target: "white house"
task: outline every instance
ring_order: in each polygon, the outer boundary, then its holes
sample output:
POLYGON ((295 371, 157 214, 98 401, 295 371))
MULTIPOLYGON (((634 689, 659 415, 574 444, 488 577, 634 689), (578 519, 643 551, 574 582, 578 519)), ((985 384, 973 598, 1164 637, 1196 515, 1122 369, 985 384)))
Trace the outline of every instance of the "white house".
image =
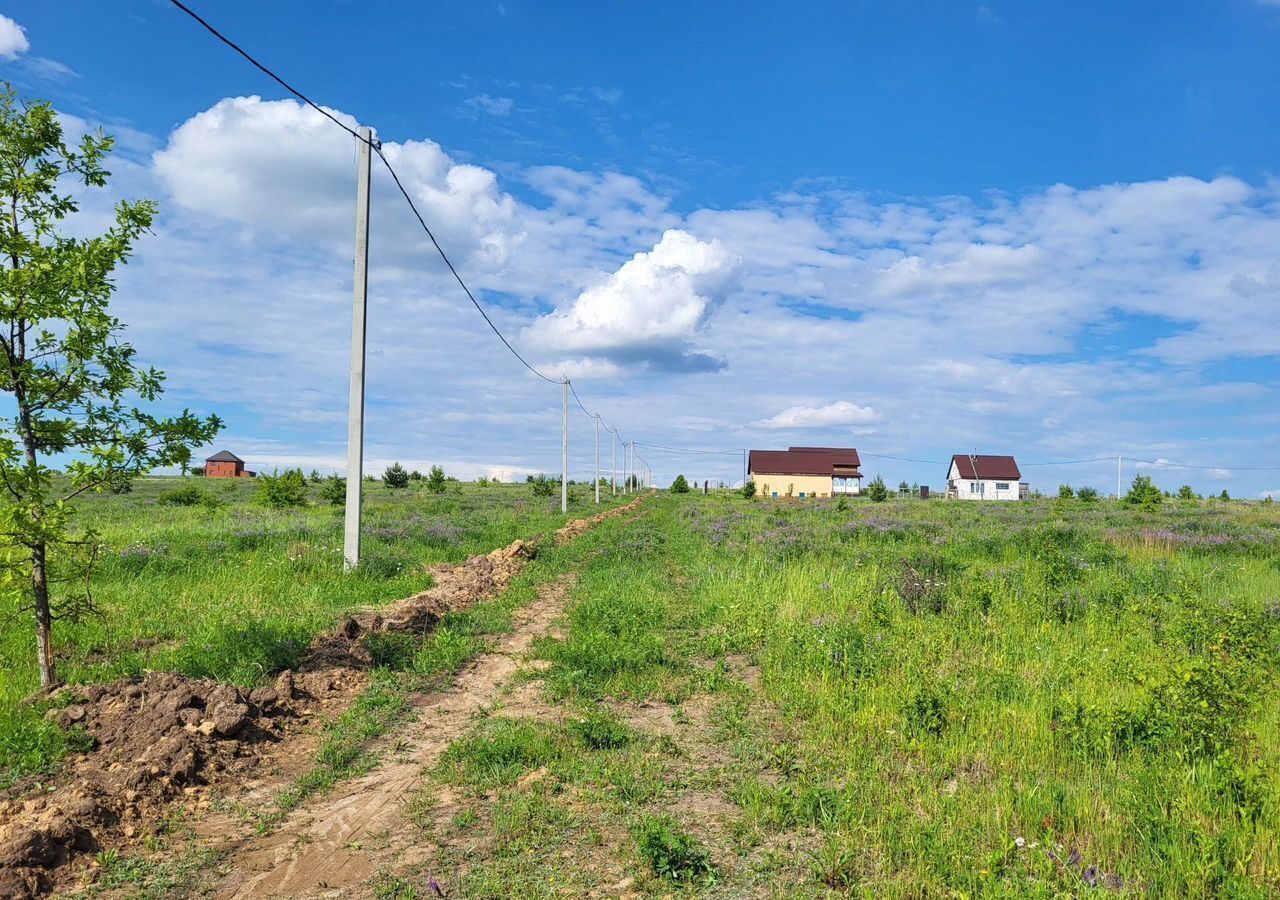
POLYGON ((1015 500, 1026 499, 1029 494, 1029 485, 1020 481, 1021 475, 1015 460, 1012 456, 957 454, 952 457, 947 477, 946 498, 969 500, 1015 500))

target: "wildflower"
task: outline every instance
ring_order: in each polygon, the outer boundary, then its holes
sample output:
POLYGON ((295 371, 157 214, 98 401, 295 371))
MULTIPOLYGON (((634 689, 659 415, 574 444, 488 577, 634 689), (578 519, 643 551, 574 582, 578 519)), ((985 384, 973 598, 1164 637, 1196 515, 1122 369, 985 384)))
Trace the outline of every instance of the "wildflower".
POLYGON ((1092 865, 1083 871, 1081 878, 1091 887, 1096 887, 1098 883, 1098 871, 1096 866, 1092 865))
POLYGON ((1082 860, 1081 856, 1077 850, 1072 849, 1068 857, 1067 861, 1069 865, 1074 866, 1079 865, 1082 860))
POLYGON ((1026 843, 1025 838, 1020 836, 1015 838, 1015 846, 1019 849, 1025 848, 1026 843))

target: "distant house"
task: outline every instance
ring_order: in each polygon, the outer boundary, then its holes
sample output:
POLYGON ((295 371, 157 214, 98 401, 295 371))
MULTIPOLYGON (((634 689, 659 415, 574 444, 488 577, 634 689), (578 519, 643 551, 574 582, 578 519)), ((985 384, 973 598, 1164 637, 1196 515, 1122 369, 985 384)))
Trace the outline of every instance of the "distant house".
POLYGON ((254 477, 256 473, 245 469, 244 461, 230 452, 223 450, 206 459, 204 473, 205 477, 215 478, 254 477))
POLYGON ((1029 485, 1020 481, 1021 473, 1013 456, 957 454, 952 457, 947 477, 946 497, 951 499, 974 500, 1025 500, 1029 494, 1029 485))
POLYGON ((787 497, 810 498, 860 494, 860 459, 855 448, 792 447, 784 451, 756 450, 750 451, 748 467, 750 476, 755 482, 758 494, 768 497, 787 497))

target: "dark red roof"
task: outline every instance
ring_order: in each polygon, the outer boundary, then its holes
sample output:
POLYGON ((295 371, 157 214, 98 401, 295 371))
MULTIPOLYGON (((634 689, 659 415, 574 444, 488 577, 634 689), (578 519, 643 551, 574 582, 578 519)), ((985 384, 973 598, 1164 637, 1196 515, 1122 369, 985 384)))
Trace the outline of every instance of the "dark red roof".
POLYGON ((852 448, 806 447, 791 447, 789 452, 814 453, 828 453, 832 455, 833 464, 842 467, 860 467, 860 460, 857 450, 852 448))
POLYGON ((1021 474, 1013 456, 957 454, 952 457, 960 478, 971 480, 1007 479, 1013 481, 1020 480, 1021 474))
POLYGON ((753 473, 775 475, 803 475, 861 477, 861 473, 857 469, 860 463, 857 451, 851 448, 794 448, 784 451, 752 450, 749 457, 749 470, 753 473))

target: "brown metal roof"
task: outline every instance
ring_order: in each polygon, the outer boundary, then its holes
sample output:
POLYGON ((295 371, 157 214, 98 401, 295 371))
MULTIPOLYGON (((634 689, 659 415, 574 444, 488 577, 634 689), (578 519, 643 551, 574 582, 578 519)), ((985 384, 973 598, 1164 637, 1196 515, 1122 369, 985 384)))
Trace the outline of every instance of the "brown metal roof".
POLYGON ((230 462, 238 462, 243 463, 243 460, 226 450, 222 450, 207 458, 205 462, 219 462, 223 461, 230 462))
POLYGON ((833 465, 844 467, 850 466, 855 467, 860 467, 860 459, 857 450, 853 448, 806 447, 790 447, 790 452, 813 453, 831 453, 833 465))
POLYGON ((750 451, 748 468, 752 473, 774 475, 803 475, 855 477, 860 479, 861 475, 857 468, 860 464, 857 451, 851 448, 806 448, 794 447, 785 451, 755 450, 750 451))
POLYGON ((956 465, 960 478, 974 480, 1007 479, 1013 481, 1020 480, 1021 474, 1013 456, 957 454, 951 458, 956 465))

